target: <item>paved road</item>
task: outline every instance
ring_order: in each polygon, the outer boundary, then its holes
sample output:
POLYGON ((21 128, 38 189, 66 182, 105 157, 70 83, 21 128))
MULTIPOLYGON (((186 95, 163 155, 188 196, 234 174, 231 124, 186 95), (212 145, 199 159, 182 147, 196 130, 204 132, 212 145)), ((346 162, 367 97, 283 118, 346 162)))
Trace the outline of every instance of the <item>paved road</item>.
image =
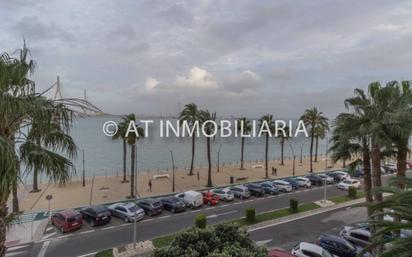
POLYGON ((345 225, 364 221, 366 216, 366 208, 355 208, 347 207, 337 210, 331 211, 301 219, 257 230, 250 232, 250 237, 259 243, 268 247, 279 247, 286 250, 291 250, 298 242, 315 242, 319 235, 324 233, 339 234, 340 229, 345 225))
MULTIPOLYGON (((160 216, 143 220, 137 224, 137 240, 148 240, 163 235, 177 232, 193 225, 194 219, 197 214, 202 213, 209 217, 207 223, 212 224, 239 218, 244 216, 244 210, 249 207, 254 207, 258 213, 288 207, 289 205, 289 199, 293 197, 299 199, 300 203, 312 202, 323 199, 324 187, 316 187, 309 189, 301 190, 290 193, 260 198, 252 198, 248 200, 236 200, 231 203, 221 203, 217 206, 213 207, 203 207, 196 210, 192 210, 179 214, 170 214, 166 211, 160 216)), ((73 233, 63 235, 52 229, 39 241, 29 245, 9 249, 7 257, 67 257, 90 256, 98 251, 120 245, 133 242, 133 224, 125 224, 121 221, 114 218, 110 224, 96 228, 91 228, 86 223, 82 229, 73 233)), ((338 190, 335 184, 327 187, 328 197, 341 195, 345 195, 346 191, 338 190)), ((301 226, 293 225, 298 223, 294 222, 289 226, 295 226, 302 232, 301 226)), ((317 235, 323 231, 319 226, 317 235)), ((291 236, 285 237, 285 240, 290 240, 291 236)), ((314 227, 309 222, 308 228, 314 227)))

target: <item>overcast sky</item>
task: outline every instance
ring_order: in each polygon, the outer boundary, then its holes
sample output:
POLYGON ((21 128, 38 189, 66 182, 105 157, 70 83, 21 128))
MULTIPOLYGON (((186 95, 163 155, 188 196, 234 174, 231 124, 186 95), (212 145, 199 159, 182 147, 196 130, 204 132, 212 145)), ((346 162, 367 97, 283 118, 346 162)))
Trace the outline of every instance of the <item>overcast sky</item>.
POLYGON ((61 77, 64 97, 82 97, 84 88, 92 102, 108 113, 120 114, 132 112, 150 114, 176 114, 179 103, 195 102, 202 108, 217 111, 220 116, 234 115, 259 116, 265 113, 273 113, 277 118, 297 117, 308 107, 316 106, 330 117, 343 110, 343 99, 351 95, 355 87, 366 87, 368 83, 377 80, 384 83, 390 80, 410 79, 412 68, 412 1, 256 1, 233 0, 229 1, 150 1, 128 0, 46 1, 0 0, 0 51, 11 52, 22 45, 25 39, 37 64, 37 69, 34 76, 38 89, 44 89, 53 84, 57 75, 61 77))

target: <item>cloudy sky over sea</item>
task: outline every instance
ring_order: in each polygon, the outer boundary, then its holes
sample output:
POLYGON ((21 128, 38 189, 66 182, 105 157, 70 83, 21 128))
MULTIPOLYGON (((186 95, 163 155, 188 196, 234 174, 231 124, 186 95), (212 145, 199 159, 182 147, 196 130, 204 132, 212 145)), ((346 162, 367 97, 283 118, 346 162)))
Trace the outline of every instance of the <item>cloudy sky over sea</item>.
POLYGON ((63 95, 69 97, 82 97, 85 88, 90 100, 106 112, 118 114, 132 112, 150 114, 176 114, 179 102, 186 103, 193 101, 221 115, 237 115, 258 116, 264 113, 273 113, 278 117, 298 117, 307 107, 316 106, 330 117, 343 110, 343 99, 351 95, 354 87, 365 87, 369 82, 408 79, 412 70, 412 1, 243 1, 239 0, 223 1, 134 1, 92 0, 85 1, 1 0, 0 5, 0 51, 11 52, 22 45, 24 38, 37 64, 34 76, 40 91, 53 84, 56 76, 60 75, 63 87, 63 95))

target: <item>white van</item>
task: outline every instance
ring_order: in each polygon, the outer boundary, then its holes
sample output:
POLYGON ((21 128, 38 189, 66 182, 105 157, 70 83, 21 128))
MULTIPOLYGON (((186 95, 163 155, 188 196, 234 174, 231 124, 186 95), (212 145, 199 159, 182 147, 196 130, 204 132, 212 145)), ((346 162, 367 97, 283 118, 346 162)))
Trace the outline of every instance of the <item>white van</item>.
POLYGON ((187 192, 179 193, 174 196, 182 200, 186 205, 187 206, 194 209, 200 207, 203 203, 203 198, 201 193, 194 191, 185 191, 187 192))

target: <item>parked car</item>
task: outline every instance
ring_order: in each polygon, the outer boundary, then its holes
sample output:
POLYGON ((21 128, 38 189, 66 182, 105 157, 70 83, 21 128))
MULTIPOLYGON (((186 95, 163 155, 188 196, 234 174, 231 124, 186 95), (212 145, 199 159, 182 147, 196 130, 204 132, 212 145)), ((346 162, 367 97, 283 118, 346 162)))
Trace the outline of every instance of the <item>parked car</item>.
POLYGON ((219 196, 211 191, 204 191, 203 193, 202 191, 203 203, 208 205, 213 206, 218 204, 220 199, 219 196))
POLYGON ((312 174, 310 175, 306 175, 305 178, 309 179, 311 183, 311 185, 319 186, 323 185, 323 181, 322 180, 319 176, 312 174))
POLYGON ((263 197, 265 194, 265 192, 261 185, 260 185, 256 183, 250 183, 245 185, 248 189, 250 192, 252 196, 261 197, 263 197))
POLYGON ((344 238, 333 235, 328 234, 324 234, 320 236, 316 242, 316 244, 327 250, 332 254, 339 257, 356 257, 357 255, 357 248, 351 243, 345 239, 344 238))
POLYGON ((51 223, 59 230, 63 233, 69 232, 81 228, 83 223, 82 219, 82 215, 77 211, 73 209, 67 209, 69 210, 64 210, 56 213, 52 215, 51 219, 51 223))
POLYGON ((340 175, 338 173, 334 172, 326 172, 327 175, 333 178, 335 183, 337 183, 341 181, 340 175))
POLYGON ((295 190, 299 189, 299 185, 298 180, 297 182, 295 178, 284 178, 283 180, 287 182, 291 185, 293 190, 295 190))
POLYGON ((128 203, 116 203, 109 206, 108 208, 111 213, 111 215, 120 219, 124 220, 126 223, 134 221, 138 221, 143 219, 145 214, 144 210, 134 203, 130 202, 128 203))
POLYGON ((163 198, 160 200, 163 205, 163 208, 168 211, 173 212, 171 213, 183 212, 186 210, 186 206, 184 202, 178 198, 171 196, 173 197, 169 197, 163 198))
POLYGON ((396 173, 397 171, 397 164, 395 163, 387 163, 383 165, 383 167, 386 173, 396 173))
POLYGON ((156 199, 148 198, 149 199, 144 199, 137 202, 137 205, 145 211, 146 215, 151 216, 157 215, 161 214, 163 206, 161 202, 160 201, 156 199))
POLYGON ((412 160, 410 160, 406 162, 406 164, 408 169, 412 169, 412 160))
POLYGON ((228 188, 223 188, 221 189, 213 189, 212 192, 213 192, 217 195, 218 195, 221 201, 230 201, 234 200, 234 193, 228 188))
POLYGON ((277 187, 279 191, 284 192, 290 192, 292 191, 292 187, 291 184, 286 181, 282 180, 275 180, 271 182, 273 183, 272 184, 277 187))
POLYGON ((308 188, 312 186, 310 185, 312 185, 310 180, 308 178, 302 177, 296 177, 295 179, 298 183, 300 187, 303 187, 308 188))
POLYGON ((99 225, 105 224, 111 221, 111 214, 110 212, 105 206, 101 205, 95 205, 82 209, 80 212, 82 215, 83 220, 88 221, 92 227, 99 225))
POLYGON ((273 248, 268 250, 268 255, 266 256, 271 257, 296 257, 296 255, 294 255, 282 249, 278 248, 273 248))
POLYGON ((178 198, 185 202, 186 206, 187 206, 194 209, 200 207, 203 203, 203 198, 201 193, 194 191, 188 191, 174 195, 178 198))
POLYGON ((349 187, 354 187, 358 189, 360 188, 361 184, 359 180, 353 179, 346 179, 339 183, 337 187, 340 189, 347 190, 345 191, 349 190, 349 187))
POLYGON ((361 247, 365 247, 370 245, 370 243, 371 233, 367 227, 358 227, 344 226, 342 230, 340 232, 340 236, 354 244, 361 247))
POLYGON ((260 184, 261 186, 264 190, 266 194, 269 194, 274 195, 279 193, 279 191, 276 186, 275 186, 272 184, 268 182, 263 182, 260 184))
POLYGON ((347 172, 343 171, 334 171, 336 172, 332 172, 334 173, 338 176, 339 180, 339 182, 345 179, 349 179, 350 177, 350 176, 347 172))
POLYGON ((333 257, 333 255, 326 250, 319 246, 318 245, 304 242, 302 242, 298 244, 292 249, 291 253, 299 257, 333 257))
POLYGON ((326 180, 327 185, 328 184, 332 184, 334 183, 334 179, 326 174, 318 174, 317 176, 321 179, 324 184, 326 180))
POLYGON ((233 192, 235 197, 242 199, 249 198, 250 196, 250 192, 246 186, 240 185, 236 185, 238 186, 229 187, 229 189, 233 192))
POLYGON ((353 177, 360 178, 364 176, 364 170, 362 169, 356 169, 352 171, 351 170, 350 175, 353 177))

